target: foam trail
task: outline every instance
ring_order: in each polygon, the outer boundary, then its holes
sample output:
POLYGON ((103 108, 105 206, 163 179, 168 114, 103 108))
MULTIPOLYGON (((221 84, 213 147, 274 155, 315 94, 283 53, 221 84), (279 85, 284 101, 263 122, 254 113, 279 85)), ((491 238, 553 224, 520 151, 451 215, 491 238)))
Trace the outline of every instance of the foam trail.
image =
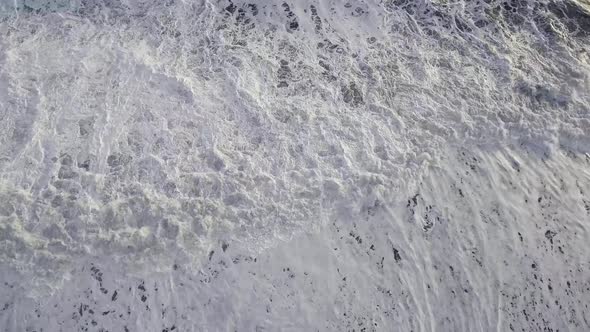
POLYGON ((590 217, 590 10, 584 1, 307 0, 290 2, 226 0, 30 0, 0 2, 0 331, 118 330, 131 331, 276 330, 311 331, 508 330, 589 330, 588 237, 590 217))

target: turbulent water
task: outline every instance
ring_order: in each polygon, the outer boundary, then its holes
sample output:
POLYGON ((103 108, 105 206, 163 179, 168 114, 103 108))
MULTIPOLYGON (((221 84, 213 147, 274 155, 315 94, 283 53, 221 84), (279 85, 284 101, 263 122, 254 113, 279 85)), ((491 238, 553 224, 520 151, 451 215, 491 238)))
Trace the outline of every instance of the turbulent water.
POLYGON ((513 0, 301 0, 295 1, 155 0, 0 0, 0 331, 590 331, 590 45, 590 3, 585 1, 513 0))

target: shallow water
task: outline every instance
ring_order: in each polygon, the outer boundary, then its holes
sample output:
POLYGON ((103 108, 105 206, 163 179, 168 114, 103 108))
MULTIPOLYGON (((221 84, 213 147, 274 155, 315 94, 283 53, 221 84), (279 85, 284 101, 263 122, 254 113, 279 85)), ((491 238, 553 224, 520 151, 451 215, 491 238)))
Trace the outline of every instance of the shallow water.
POLYGON ((589 330, 590 326, 589 232, 590 228, 590 11, 583 1, 306 1, 288 2, 115 0, 111 1, 4 1, 0 5, 0 325, 7 331, 258 331, 589 330))

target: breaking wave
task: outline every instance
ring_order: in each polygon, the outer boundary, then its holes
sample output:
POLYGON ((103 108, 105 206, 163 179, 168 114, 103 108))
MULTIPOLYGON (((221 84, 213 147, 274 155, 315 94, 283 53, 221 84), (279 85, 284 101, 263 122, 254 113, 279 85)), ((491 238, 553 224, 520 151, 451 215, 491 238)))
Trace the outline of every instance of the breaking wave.
POLYGON ((572 1, 476 0, 288 1, 138 0, 80 1, 12 1, 0 5, 0 279, 7 304, 0 317, 10 331, 43 326, 77 328, 92 321, 91 328, 153 330, 224 330, 229 328, 315 330, 385 330, 398 325, 400 330, 569 329, 589 329, 587 263, 590 210, 590 14, 588 3, 572 1), (190 297, 197 294, 220 301, 208 308, 190 297), (144 305, 162 311, 162 319, 145 312, 144 305), (213 313, 220 311, 233 319, 224 321, 213 313), (180 293, 178 283, 191 289, 180 293))

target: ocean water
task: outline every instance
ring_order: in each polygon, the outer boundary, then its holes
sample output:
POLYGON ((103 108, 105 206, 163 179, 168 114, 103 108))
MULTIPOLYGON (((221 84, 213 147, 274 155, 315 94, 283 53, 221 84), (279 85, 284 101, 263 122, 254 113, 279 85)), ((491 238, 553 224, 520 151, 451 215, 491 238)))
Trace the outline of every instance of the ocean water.
POLYGON ((0 331, 590 331, 590 27, 589 1, 464 0, 349 0, 251 1, 231 0, 0 0, 0 331))

